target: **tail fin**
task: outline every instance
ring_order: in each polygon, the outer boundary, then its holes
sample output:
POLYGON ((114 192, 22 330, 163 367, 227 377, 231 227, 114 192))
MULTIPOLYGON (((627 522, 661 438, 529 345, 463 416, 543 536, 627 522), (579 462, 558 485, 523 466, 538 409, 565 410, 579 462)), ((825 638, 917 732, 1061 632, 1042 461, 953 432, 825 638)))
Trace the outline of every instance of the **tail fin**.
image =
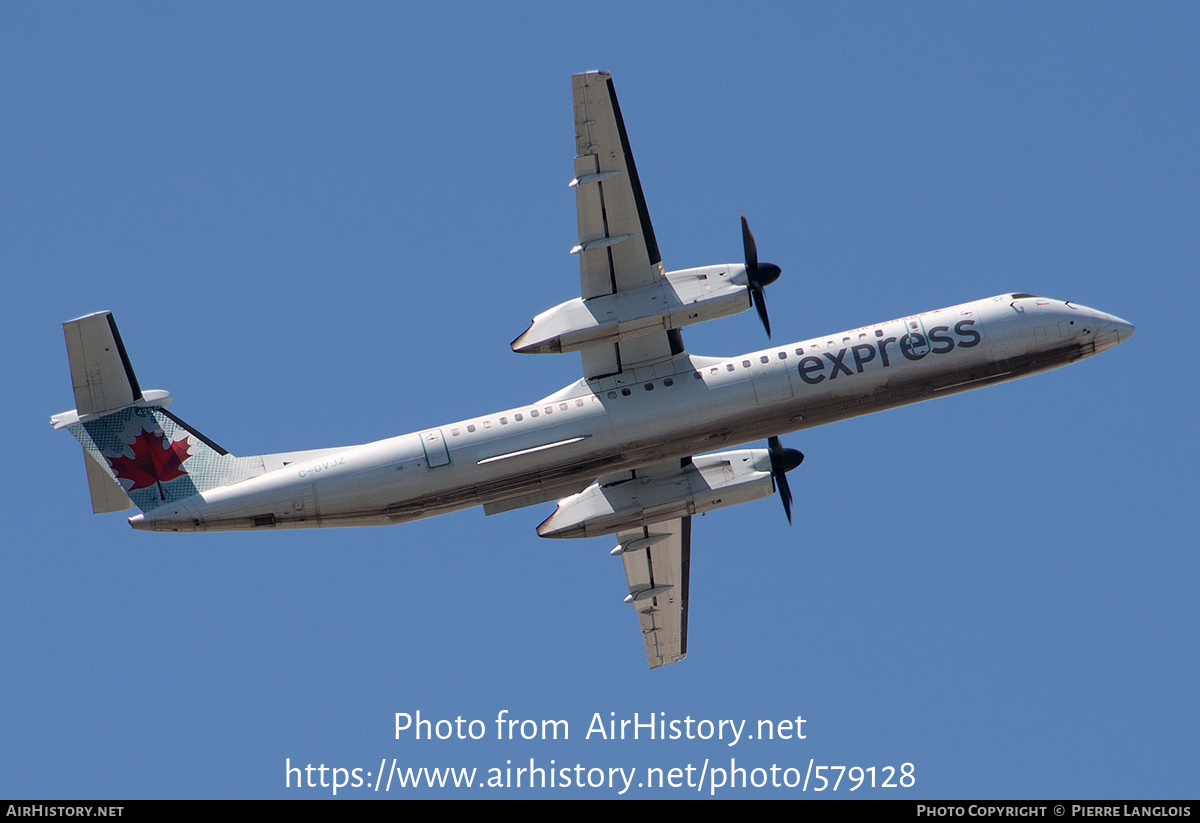
POLYGON ((143 396, 111 312, 99 312, 63 323, 77 412, 80 417, 119 410, 142 400, 143 396))
POLYGON ((77 409, 51 417, 54 428, 67 428, 83 445, 94 512, 120 511, 136 505, 144 512, 214 488, 264 473, 262 457, 236 458, 165 410, 172 400, 169 393, 159 390, 141 391, 111 312, 100 312, 63 323, 77 409))

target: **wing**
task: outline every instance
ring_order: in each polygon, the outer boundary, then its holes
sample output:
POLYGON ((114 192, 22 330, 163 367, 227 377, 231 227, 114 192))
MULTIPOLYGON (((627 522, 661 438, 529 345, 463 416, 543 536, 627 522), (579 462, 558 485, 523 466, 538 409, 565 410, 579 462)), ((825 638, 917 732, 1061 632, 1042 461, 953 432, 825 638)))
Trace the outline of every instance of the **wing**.
MULTIPOLYGON (((665 273, 610 74, 603 72, 591 72, 572 76, 576 143, 575 176, 570 185, 576 189, 578 242, 571 252, 580 256, 581 292, 584 300, 651 285, 665 273)), ((682 339, 677 330, 636 337, 619 343, 586 348, 581 352, 585 377, 592 379, 662 362, 683 351, 682 339)))
POLYGON ((690 560, 691 517, 689 516, 618 534, 621 546, 647 544, 622 554, 632 604, 639 618, 649 666, 655 668, 682 660, 687 652, 687 619, 690 560))
MULTIPOLYGON (((690 561, 691 516, 684 516, 642 527, 618 532, 618 540, 629 590, 626 600, 634 607, 639 619, 649 665, 652 669, 682 660, 686 655, 687 643, 690 561)), ((606 482, 661 473, 675 472, 683 465, 691 464, 691 457, 681 460, 671 461, 601 478, 606 482)))
MULTIPOLYGON (((581 293, 584 301, 654 285, 665 273, 611 77, 607 72, 591 72, 572 76, 576 147, 572 185, 576 192, 578 242, 572 250, 580 259, 581 293)), ((687 516, 618 534, 629 591, 628 599, 637 613, 651 669, 682 660, 686 656, 691 520, 687 516)), ((581 349, 585 379, 595 379, 662 363, 685 351, 679 330, 666 330, 581 349)), ((679 470, 679 461, 637 470, 637 474, 679 470)))

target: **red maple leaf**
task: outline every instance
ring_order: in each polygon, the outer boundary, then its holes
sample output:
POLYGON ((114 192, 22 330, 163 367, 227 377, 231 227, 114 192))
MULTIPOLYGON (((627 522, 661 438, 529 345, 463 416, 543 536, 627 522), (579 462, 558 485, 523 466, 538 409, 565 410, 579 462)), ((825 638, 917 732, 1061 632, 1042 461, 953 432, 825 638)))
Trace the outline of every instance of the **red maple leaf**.
POLYGON ((189 457, 189 448, 186 437, 174 442, 164 442, 161 431, 153 433, 142 431, 130 446, 134 456, 130 458, 122 456, 108 458, 113 469, 119 478, 131 480, 133 484, 129 491, 157 486, 161 500, 166 500, 160 483, 187 475, 180 465, 189 457))

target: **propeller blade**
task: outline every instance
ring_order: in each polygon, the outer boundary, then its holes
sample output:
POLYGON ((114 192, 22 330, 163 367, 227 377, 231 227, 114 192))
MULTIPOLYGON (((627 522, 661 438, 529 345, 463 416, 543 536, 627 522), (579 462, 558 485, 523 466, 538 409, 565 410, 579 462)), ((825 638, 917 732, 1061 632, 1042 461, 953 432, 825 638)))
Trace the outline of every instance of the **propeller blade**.
POLYGON ((759 264, 756 242, 743 212, 741 219, 745 262, 748 285, 752 301, 763 324, 769 339, 771 335, 763 288, 777 281, 782 269, 770 263, 759 264))
POLYGON ((781 474, 776 477, 776 483, 777 483, 789 525, 792 523, 791 509, 792 495, 785 474, 781 474))
POLYGON ((770 324, 765 302, 765 293, 761 285, 756 282, 752 282, 750 288, 752 300, 769 339, 771 336, 770 324))
POLYGON ((744 251, 744 258, 747 266, 748 274, 758 268, 757 248, 753 235, 743 212, 741 217, 744 251))
POLYGON ((800 465, 804 461, 804 456, 799 450, 783 448, 780 440, 777 436, 768 437, 768 449, 773 477, 780 493, 789 524, 792 522, 791 513, 792 496, 789 485, 786 479, 786 473, 800 465))

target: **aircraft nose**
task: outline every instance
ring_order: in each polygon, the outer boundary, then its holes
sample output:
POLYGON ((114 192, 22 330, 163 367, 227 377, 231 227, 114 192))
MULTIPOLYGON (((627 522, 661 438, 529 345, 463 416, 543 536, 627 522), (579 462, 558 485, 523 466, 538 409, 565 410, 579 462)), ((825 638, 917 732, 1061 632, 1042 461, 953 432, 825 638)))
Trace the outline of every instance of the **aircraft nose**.
POLYGON ((1128 339, 1135 332, 1135 327, 1130 323, 1114 315, 1098 312, 1104 331, 1113 336, 1116 340, 1110 345, 1116 345, 1128 339))
POLYGON ((1086 319, 1086 325, 1092 337, 1095 352, 1103 351, 1118 345, 1131 337, 1135 330, 1132 324, 1114 315, 1072 302, 1064 304, 1073 312, 1082 313, 1086 319))
POLYGON ((1095 314, 1095 319, 1099 327, 1095 342, 1099 350, 1105 350, 1120 344, 1131 337, 1136 329, 1132 324, 1116 316, 1093 310, 1095 314))

